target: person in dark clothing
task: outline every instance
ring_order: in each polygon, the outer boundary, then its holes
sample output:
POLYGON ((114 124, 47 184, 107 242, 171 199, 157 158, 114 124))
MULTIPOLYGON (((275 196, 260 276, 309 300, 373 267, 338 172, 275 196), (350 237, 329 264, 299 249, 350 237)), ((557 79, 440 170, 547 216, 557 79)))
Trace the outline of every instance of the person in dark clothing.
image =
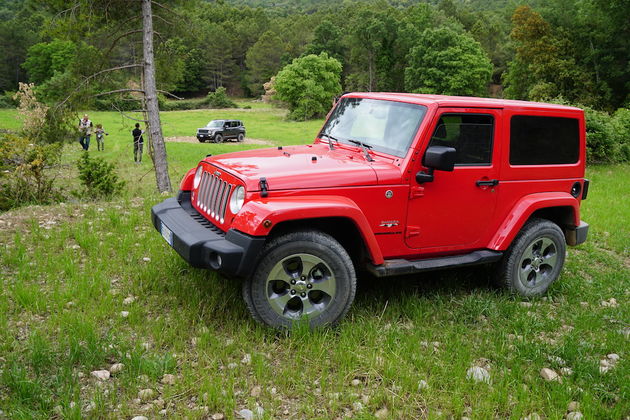
POLYGON ((142 160, 143 146, 143 139, 142 134, 145 132, 139 128, 140 124, 136 122, 135 128, 132 132, 133 139, 134 145, 134 159, 135 163, 140 164, 142 160))

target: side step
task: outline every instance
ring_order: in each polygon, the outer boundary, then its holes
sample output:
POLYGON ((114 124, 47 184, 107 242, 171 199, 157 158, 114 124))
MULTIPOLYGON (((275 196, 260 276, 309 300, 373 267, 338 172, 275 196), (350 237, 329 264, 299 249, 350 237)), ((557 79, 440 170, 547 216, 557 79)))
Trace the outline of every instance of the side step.
POLYGON ((479 250, 467 254, 410 261, 411 260, 397 259, 385 260, 384 264, 376 266, 371 264, 368 265, 368 270, 377 277, 395 276, 442 269, 482 264, 495 262, 501 259, 503 253, 498 251, 486 250, 479 250))

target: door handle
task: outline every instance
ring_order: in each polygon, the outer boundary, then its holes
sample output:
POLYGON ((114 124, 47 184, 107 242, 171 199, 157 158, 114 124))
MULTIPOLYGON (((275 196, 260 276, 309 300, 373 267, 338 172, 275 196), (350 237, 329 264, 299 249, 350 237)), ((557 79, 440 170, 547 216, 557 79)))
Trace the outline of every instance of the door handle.
POLYGON ((481 186, 495 186, 499 184, 499 180, 495 179, 491 179, 493 180, 478 180, 476 181, 476 185, 480 187, 481 186))

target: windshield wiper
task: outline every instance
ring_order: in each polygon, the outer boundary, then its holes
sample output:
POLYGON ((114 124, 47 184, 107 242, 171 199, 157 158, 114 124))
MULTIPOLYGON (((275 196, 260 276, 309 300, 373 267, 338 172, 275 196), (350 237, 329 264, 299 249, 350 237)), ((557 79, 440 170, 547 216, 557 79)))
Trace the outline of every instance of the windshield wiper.
MULTIPOLYGON (((331 135, 327 133, 320 133, 320 137, 326 137, 338 143, 339 143, 339 140, 331 135)), ((334 147, 331 141, 328 142, 330 150, 333 150, 334 148, 334 147)))
POLYGON ((370 155, 368 151, 368 149, 372 149, 372 146, 356 140, 348 139, 348 141, 361 147, 365 155, 366 160, 370 162, 374 161, 374 160, 370 155))

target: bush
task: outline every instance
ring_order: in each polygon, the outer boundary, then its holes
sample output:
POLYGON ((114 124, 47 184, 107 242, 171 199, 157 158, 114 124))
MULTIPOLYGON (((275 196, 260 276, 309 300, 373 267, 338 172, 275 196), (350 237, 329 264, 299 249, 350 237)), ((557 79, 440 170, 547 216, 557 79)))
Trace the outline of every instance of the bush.
POLYGON ((12 98, 14 94, 15 93, 10 92, 5 92, 4 94, 0 95, 0 109, 3 108, 14 108, 18 107, 16 101, 12 98))
POLYGON ((112 197, 118 194, 123 190, 124 181, 120 181, 115 169, 114 165, 103 160, 99 159, 92 159, 88 152, 84 152, 80 159, 78 160, 77 165, 79 172, 79 178, 85 190, 76 194, 77 195, 95 199, 112 197))
POLYGON ((160 110, 166 111, 190 110, 203 108, 205 99, 190 99, 188 100, 176 100, 164 101, 160 103, 160 110))
POLYGON ((340 81, 342 66, 338 60, 331 58, 324 52, 319 55, 308 55, 293 60, 291 64, 284 67, 276 76, 274 85, 277 99, 287 103, 290 111, 289 118, 300 120, 305 120, 312 117, 325 115, 331 106, 332 99, 341 92, 340 81))
POLYGON ((202 102, 202 104, 208 105, 212 108, 238 108, 237 104, 229 99, 227 95, 225 87, 219 87, 213 92, 209 92, 206 98, 202 102))
POLYGON ((54 177, 49 170, 58 163, 62 147, 58 144, 34 144, 26 137, 7 134, 0 136, 0 210, 6 210, 17 207, 32 204, 49 204, 62 199, 62 193, 53 186, 54 177))
POLYGON ((630 110, 622 108, 617 110, 613 116, 603 111, 598 111, 587 107, 585 108, 587 139, 587 158, 589 162, 596 163, 613 163, 626 161, 630 161, 630 110))

